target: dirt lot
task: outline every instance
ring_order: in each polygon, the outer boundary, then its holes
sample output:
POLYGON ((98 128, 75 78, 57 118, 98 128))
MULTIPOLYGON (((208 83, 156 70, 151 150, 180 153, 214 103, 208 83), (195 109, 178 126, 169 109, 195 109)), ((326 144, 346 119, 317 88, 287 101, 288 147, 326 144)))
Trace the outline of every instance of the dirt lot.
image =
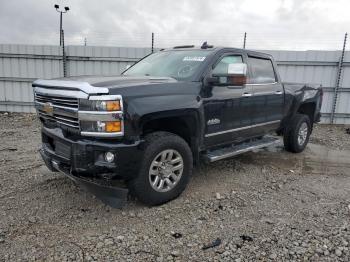
POLYGON ((307 150, 300 154, 287 153, 280 147, 249 154, 197 168, 187 189, 181 197, 163 206, 149 208, 131 199, 125 208, 120 210, 107 207, 90 194, 83 191, 62 175, 53 174, 46 169, 37 152, 40 144, 39 124, 33 115, 0 115, 0 261, 36 260, 79 261, 101 260, 106 261, 261 261, 275 260, 280 261, 292 260, 297 261, 350 261, 350 135, 346 134, 344 127, 316 126, 307 150), (204 246, 213 242, 218 245, 203 250, 204 246))

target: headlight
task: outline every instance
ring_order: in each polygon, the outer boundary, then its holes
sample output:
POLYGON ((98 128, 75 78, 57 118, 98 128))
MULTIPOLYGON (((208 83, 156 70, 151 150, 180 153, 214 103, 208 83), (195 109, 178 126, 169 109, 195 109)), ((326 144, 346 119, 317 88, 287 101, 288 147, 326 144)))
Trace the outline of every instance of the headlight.
POLYGON ((122 120, 112 121, 102 121, 96 120, 98 121, 81 121, 80 123, 81 131, 86 132, 101 132, 110 133, 121 132, 122 130, 122 120))
POLYGON ((122 111, 122 107, 121 96, 113 95, 109 95, 111 96, 91 96, 88 100, 86 99, 81 99, 80 102, 79 106, 79 110, 86 111, 122 111))
POLYGON ((80 100, 78 115, 79 115, 81 134, 87 136, 111 137, 120 136, 124 134, 123 110, 123 106, 122 97, 119 95, 105 95, 101 96, 91 96, 88 100, 84 99, 80 100))
POLYGON ((95 106, 97 110, 104 111, 119 111, 121 110, 120 101, 118 100, 116 101, 94 101, 96 102, 95 106))

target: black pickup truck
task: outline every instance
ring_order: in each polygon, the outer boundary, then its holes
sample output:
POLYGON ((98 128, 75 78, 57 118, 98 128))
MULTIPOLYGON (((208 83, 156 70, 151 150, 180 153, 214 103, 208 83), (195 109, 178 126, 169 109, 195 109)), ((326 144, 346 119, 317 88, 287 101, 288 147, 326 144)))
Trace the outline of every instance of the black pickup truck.
POLYGON ((104 202, 114 206, 123 205, 128 191, 146 205, 156 205, 164 203, 177 197, 185 188, 191 176, 193 166, 203 161, 211 162, 256 149, 269 146, 280 140, 271 134, 283 136, 285 150, 296 153, 303 151, 308 142, 314 123, 319 121, 323 93, 321 87, 308 84, 282 83, 274 60, 270 55, 254 51, 210 46, 205 43, 201 47, 189 46, 181 46, 162 50, 145 57, 118 76, 86 76, 72 77, 50 80, 38 80, 33 83, 36 109, 42 124, 42 145, 40 152, 48 168, 53 171, 59 171, 87 188, 101 198, 104 202), (114 186, 116 180, 125 181, 126 188, 114 186))

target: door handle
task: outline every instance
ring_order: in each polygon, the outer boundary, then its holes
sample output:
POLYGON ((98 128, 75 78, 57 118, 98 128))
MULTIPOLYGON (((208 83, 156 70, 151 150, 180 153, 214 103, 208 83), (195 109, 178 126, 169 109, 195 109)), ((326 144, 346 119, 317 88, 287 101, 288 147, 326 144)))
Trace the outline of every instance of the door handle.
POLYGON ((242 97, 251 97, 252 95, 253 94, 249 93, 246 92, 242 94, 242 97))
POLYGON ((284 92, 281 91, 276 91, 275 94, 280 95, 284 92))

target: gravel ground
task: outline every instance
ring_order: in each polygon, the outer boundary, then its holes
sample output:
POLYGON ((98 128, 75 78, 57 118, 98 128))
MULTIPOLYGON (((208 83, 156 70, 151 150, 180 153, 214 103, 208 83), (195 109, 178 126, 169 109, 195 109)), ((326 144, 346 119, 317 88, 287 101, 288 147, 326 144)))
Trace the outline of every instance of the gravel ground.
POLYGON ((350 135, 346 131, 347 128, 350 128, 349 126, 337 125, 316 125, 314 129, 314 132, 309 142, 325 146, 332 149, 339 150, 350 150, 350 135))
POLYGON ((186 191, 176 200, 158 207, 149 208, 132 199, 123 210, 110 208, 76 186, 64 176, 49 172, 39 157, 37 150, 40 144, 39 124, 33 115, 0 115, 0 261, 56 260, 61 261, 207 261, 337 261, 350 261, 350 135, 346 134, 344 126, 316 126, 308 148, 301 154, 287 153, 280 147, 242 155, 232 159, 198 167, 186 191))

